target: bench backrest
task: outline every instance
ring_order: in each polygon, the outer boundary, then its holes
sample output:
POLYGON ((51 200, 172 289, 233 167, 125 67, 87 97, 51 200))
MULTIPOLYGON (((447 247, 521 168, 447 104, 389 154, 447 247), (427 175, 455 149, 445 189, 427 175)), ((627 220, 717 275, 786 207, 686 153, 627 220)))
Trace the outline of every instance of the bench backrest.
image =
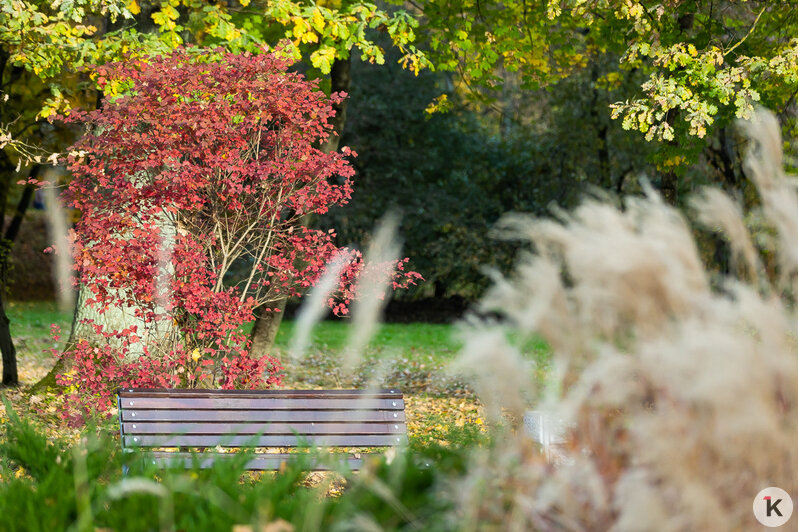
POLYGON ((366 391, 350 390, 275 390, 255 391, 221 390, 121 389, 118 393, 118 401, 122 448, 183 447, 295 447, 305 445, 332 447, 372 447, 395 446, 406 442, 406 424, 402 392, 395 390, 366 391))

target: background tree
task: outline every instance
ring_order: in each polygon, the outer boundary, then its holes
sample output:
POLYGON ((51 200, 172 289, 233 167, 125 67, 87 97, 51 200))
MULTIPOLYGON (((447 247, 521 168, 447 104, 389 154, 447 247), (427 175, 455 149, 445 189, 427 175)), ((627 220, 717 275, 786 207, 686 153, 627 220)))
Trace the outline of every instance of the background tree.
MULTIPOLYGON (((516 72, 525 90, 550 84, 588 68, 604 56, 617 60, 612 77, 618 80, 643 71, 645 78, 637 89, 612 104, 612 114, 625 129, 636 130, 658 146, 655 156, 662 192, 672 203, 678 199, 677 181, 724 132, 734 118, 749 116, 756 101, 779 111, 786 128, 795 127, 794 96, 798 87, 798 47, 795 5, 763 1, 711 2, 696 0, 616 0, 551 0, 537 4, 525 1, 496 3, 433 0, 418 4, 426 18, 423 33, 432 47, 430 56, 439 68, 457 72, 465 87, 482 98, 493 99, 505 81, 497 69, 516 72)), ((714 165, 718 158, 708 153, 702 161, 714 165)))

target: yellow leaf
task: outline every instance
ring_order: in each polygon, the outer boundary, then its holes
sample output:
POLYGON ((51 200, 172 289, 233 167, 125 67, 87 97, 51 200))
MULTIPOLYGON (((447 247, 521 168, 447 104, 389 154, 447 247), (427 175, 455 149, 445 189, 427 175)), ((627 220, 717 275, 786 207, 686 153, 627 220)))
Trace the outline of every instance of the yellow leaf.
POLYGON ((195 348, 192 353, 191 356, 191 357, 195 362, 199 360, 202 357, 198 348, 195 348))
POLYGON ((293 17, 294 27, 292 33, 295 38, 300 38, 306 31, 306 22, 300 17, 293 17))
POLYGON ((322 32, 325 25, 325 21, 323 15, 319 9, 314 9, 312 16, 312 25, 318 32, 322 32))
POLYGON ((162 7, 162 10, 170 20, 177 20, 179 17, 179 13, 175 8, 170 5, 162 7))
POLYGON ((130 0, 127 5, 128 10, 133 14, 136 15, 140 13, 140 7, 137 2, 136 0, 130 0))

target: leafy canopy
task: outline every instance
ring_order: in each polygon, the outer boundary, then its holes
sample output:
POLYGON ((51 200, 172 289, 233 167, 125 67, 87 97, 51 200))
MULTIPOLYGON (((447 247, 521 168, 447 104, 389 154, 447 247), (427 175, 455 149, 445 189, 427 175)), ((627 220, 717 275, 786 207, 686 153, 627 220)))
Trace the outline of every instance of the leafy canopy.
POLYGON ((432 66, 424 53, 415 46, 416 32, 419 22, 415 16, 403 9, 391 9, 369 2, 341 0, 311 2, 306 0, 269 0, 265 2, 253 2, 250 6, 261 13, 244 19, 242 25, 254 32, 260 24, 268 28, 273 22, 285 29, 275 34, 266 30, 263 34, 265 39, 281 38, 289 45, 296 59, 307 58, 312 66, 328 75, 335 60, 348 59, 352 50, 357 50, 362 60, 382 65, 385 60, 385 51, 375 40, 372 30, 387 34, 392 45, 400 51, 399 64, 417 74, 423 68, 428 68, 432 66))
MULTIPOLYGON (((116 87, 112 85, 99 86, 96 75, 88 79, 80 73, 88 65, 97 65, 169 51, 183 44, 221 46, 233 52, 260 53, 264 45, 288 54, 296 60, 304 59, 322 74, 329 74, 335 60, 348 58, 352 49, 357 49, 362 59, 379 64, 384 62, 385 50, 373 40, 373 31, 385 32, 401 51, 401 64, 416 73, 431 64, 422 51, 415 47, 417 19, 405 10, 384 8, 372 3, 358 1, 310 2, 283 0, 243 1, 236 3, 210 3, 200 0, 168 0, 149 2, 134 0, 70 0, 53 2, 37 0, 0 0, 0 50, 6 58, 1 68, 20 68, 31 74, 42 90, 21 109, 19 102, 11 102, 17 109, 0 109, 0 146, 8 146, 24 159, 38 159, 19 135, 27 129, 7 125, 26 112, 33 121, 87 105, 85 89, 101 89, 114 96, 116 87)), ((25 89, 30 80, 18 78, 16 88, 1 83, 0 91, 7 93, 25 89)))
POLYGON ((798 86, 798 7, 791 3, 752 0, 709 2, 694 0, 549 0, 545 2, 510 1, 497 3, 468 0, 429 0, 422 5, 427 22, 424 28, 432 50, 430 57, 439 68, 458 72, 468 87, 491 97, 503 84, 502 70, 517 72, 525 89, 550 85, 591 64, 599 54, 618 57, 616 72, 609 72, 601 82, 611 84, 635 71, 645 71, 647 78, 637 93, 612 105, 612 117, 622 120, 623 128, 641 131, 647 140, 667 141, 705 137, 711 127, 728 123, 735 117, 749 117, 757 101, 780 110, 792 100, 798 86))

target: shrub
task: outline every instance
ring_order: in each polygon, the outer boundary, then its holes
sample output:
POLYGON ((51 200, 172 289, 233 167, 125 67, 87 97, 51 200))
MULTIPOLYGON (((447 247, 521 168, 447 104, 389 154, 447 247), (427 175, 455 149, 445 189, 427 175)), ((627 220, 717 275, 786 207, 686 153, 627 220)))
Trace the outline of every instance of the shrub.
MULTIPOLYGON (((76 390, 75 399, 88 411, 107 408, 115 386, 138 387, 221 386, 225 388, 271 386, 280 382, 278 361, 271 357, 253 358, 240 326, 253 319, 253 309, 286 296, 300 295, 317 281, 332 257, 346 257, 338 288, 328 304, 340 315, 357 295, 357 278, 365 268, 359 252, 336 247, 334 231, 313 230, 301 224, 305 218, 349 201, 353 171, 345 157, 356 155, 345 147, 341 153, 324 153, 314 147, 332 131, 327 121, 343 94, 327 97, 299 74, 287 72, 290 63, 271 54, 243 55, 182 48, 166 56, 141 58, 99 67, 93 72, 109 97, 98 111, 74 113, 66 120, 86 124, 86 134, 71 149, 67 161, 74 177, 66 193, 68 204, 82 213, 72 235, 78 282, 88 288, 90 298, 82 303, 103 313, 111 307, 129 309, 139 322, 123 327, 99 318, 86 318, 96 333, 95 338, 79 340, 65 355, 73 362, 73 372, 60 376, 60 382, 76 390)), ((393 288, 405 287, 421 277, 403 270, 405 260, 369 266, 393 271, 393 288)))

